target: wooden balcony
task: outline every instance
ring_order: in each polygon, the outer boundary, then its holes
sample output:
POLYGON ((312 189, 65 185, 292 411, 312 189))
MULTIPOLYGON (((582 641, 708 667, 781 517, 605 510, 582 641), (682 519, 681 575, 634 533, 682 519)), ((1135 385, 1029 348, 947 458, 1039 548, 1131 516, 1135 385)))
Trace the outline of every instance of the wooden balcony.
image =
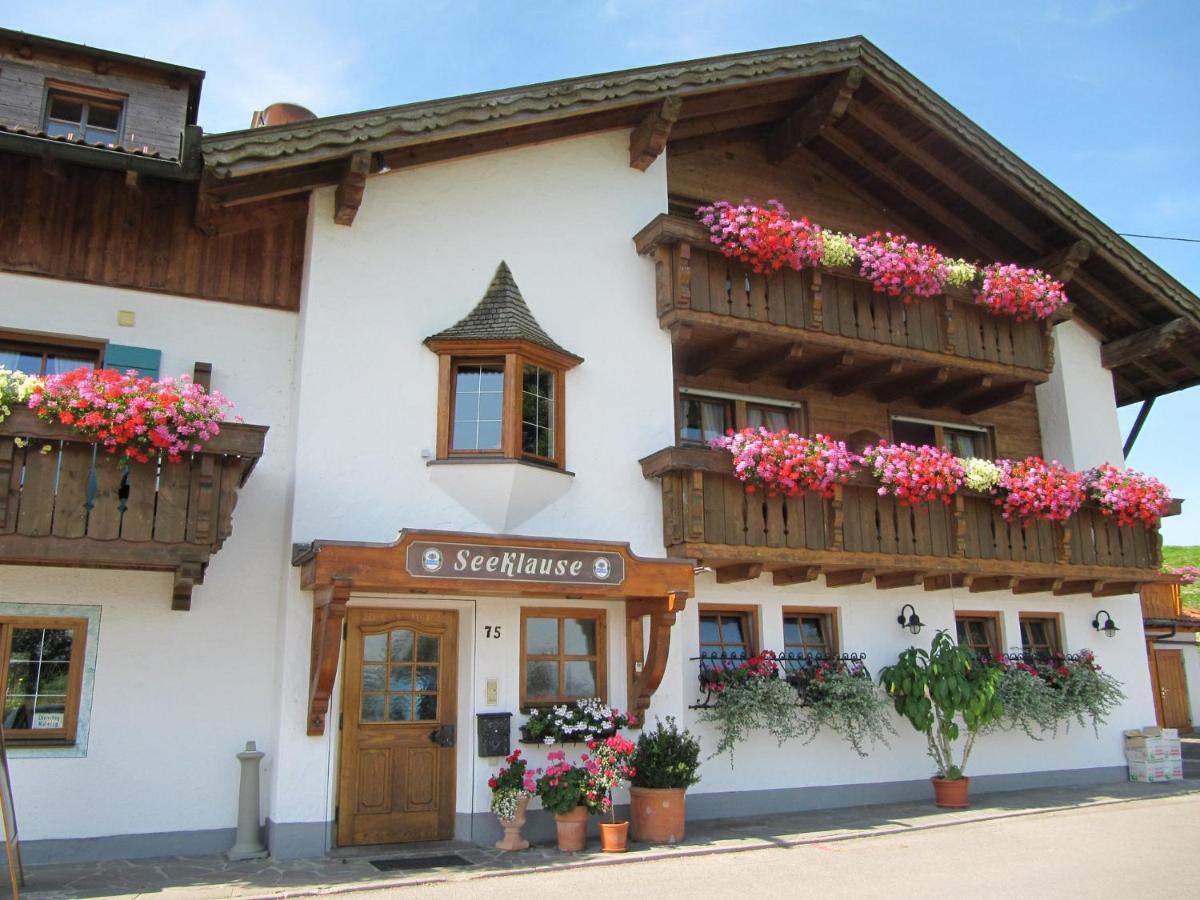
POLYGON ((169 571, 175 573, 173 609, 189 609, 192 586, 202 582, 206 565, 232 532, 232 516, 239 492, 262 454, 267 427, 230 423, 202 450, 175 464, 132 464, 124 471, 116 459, 65 426, 41 422, 28 409, 16 409, 0 426, 0 499, 0 563, 169 571))
POLYGON ((771 498, 759 493, 747 494, 744 484, 731 475, 729 454, 708 449, 671 447, 641 460, 645 477, 661 479, 665 544, 671 556, 692 558, 715 569, 718 582, 745 580, 771 571, 776 586, 809 581, 824 573, 828 587, 874 582, 879 589, 923 585, 927 591, 965 585, 970 591, 1011 590, 1016 593, 1052 591, 1056 594, 1089 593, 1098 596, 1136 592, 1140 585, 1158 579, 1161 541, 1157 529, 1117 526, 1096 507, 1087 506, 1065 523, 1033 522, 1027 527, 1005 521, 989 496, 962 490, 949 507, 938 504, 910 508, 877 494, 877 484, 860 473, 857 481, 839 487, 831 500, 814 494, 771 498))
POLYGON ((1015 399, 1047 380, 1054 363, 1051 322, 1018 322, 1007 316, 994 316, 974 303, 965 289, 909 305, 873 291, 869 282, 844 270, 816 269, 758 274, 721 254, 708 240, 707 229, 690 220, 663 215, 656 218, 634 238, 638 253, 655 255, 657 306, 661 326, 671 331, 679 370, 690 376, 718 369, 745 383, 764 378, 777 379, 792 390, 822 382, 838 395, 869 391, 885 402, 910 393, 925 407, 949 406, 969 415, 1015 399))

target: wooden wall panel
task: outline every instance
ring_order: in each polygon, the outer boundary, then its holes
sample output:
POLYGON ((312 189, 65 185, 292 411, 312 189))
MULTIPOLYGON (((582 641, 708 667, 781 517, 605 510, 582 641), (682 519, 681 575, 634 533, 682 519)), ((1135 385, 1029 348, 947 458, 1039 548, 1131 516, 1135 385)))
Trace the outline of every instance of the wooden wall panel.
POLYGON ((275 199, 241 207, 249 217, 260 212, 268 224, 210 237, 194 227, 196 184, 144 178, 134 187, 127 186, 124 173, 66 165, 56 175, 46 171, 40 159, 0 153, 0 269, 122 287, 294 311, 298 309, 304 258, 308 198, 304 195, 275 199))

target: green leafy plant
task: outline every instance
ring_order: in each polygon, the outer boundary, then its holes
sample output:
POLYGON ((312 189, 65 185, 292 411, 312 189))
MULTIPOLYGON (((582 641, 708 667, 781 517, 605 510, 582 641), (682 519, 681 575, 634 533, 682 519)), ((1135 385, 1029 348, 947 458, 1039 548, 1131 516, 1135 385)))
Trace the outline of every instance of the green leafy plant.
POLYGON ((632 762, 635 772, 631 782, 636 787, 656 789, 685 789, 697 783, 700 779, 698 774, 700 747, 699 741, 688 731, 679 729, 674 717, 666 717, 666 724, 657 720, 655 730, 645 731, 639 736, 632 762))
POLYGON ((997 686, 997 694, 1004 708, 1003 716, 991 724, 990 729, 1020 729, 1029 737, 1035 740, 1042 740, 1037 732, 1056 731, 1060 716, 1060 710, 1055 691, 1048 686, 1045 681, 1028 671, 1016 667, 1004 670, 997 686))
POLYGON ((1098 737, 1098 726, 1126 699, 1120 681, 1102 670, 1091 650, 1084 649, 1073 655, 1053 654, 1038 658, 1017 656, 1001 657, 996 665, 1003 673, 998 686, 998 693, 1004 706, 1004 713, 999 725, 1006 728, 1021 728, 1029 737, 1040 739, 1033 731, 1057 733, 1060 724, 1069 729, 1073 721, 1082 726, 1090 723, 1098 737))
POLYGON ((714 698, 713 705, 702 710, 700 720, 714 725, 718 735, 718 745, 709 758, 728 752, 732 768, 735 745, 746 740, 749 734, 756 730, 767 730, 781 746, 786 740, 804 736, 805 732, 804 724, 799 714, 799 702, 795 690, 786 682, 775 677, 743 680, 731 683, 714 698))
POLYGON ((860 757, 868 756, 864 745, 880 743, 888 745, 887 734, 896 734, 890 720, 888 699, 872 680, 864 665, 856 660, 847 664, 839 659, 807 666, 789 675, 788 680, 797 690, 801 704, 799 713, 802 727, 808 735, 806 743, 812 742, 822 730, 831 731, 846 740, 860 757))
POLYGON ((938 777, 952 780, 961 778, 978 734, 1003 715, 1004 709, 996 690, 1003 673, 999 667, 980 663, 971 649, 956 644, 945 630, 941 630, 935 635, 929 651, 913 648, 902 652, 896 664, 882 669, 879 680, 891 698, 896 711, 906 718, 915 730, 926 735, 929 754, 936 766, 938 777), (955 763, 954 746, 964 727, 966 734, 959 761, 955 763))

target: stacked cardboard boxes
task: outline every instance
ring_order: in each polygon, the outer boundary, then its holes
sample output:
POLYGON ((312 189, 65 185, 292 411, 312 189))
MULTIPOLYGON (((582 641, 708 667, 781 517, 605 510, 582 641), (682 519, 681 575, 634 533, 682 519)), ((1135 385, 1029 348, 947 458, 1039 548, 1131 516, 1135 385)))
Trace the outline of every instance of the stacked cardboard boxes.
POLYGON ((1139 782, 1159 782, 1183 779, 1182 751, 1177 729, 1148 726, 1139 730, 1125 730, 1125 754, 1129 767, 1129 780, 1139 782))

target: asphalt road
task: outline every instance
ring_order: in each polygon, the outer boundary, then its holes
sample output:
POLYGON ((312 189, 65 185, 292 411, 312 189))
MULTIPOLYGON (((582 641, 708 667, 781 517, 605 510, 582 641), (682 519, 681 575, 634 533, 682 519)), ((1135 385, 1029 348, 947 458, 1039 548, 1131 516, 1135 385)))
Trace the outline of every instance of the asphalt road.
POLYGON ((1200 795, 1185 795, 958 825, 903 834, 801 846, 560 870, 354 894, 360 898, 406 897, 412 900, 475 897, 497 900, 599 897, 646 897, 662 900, 677 897, 797 896, 852 897, 856 900, 945 897, 1052 896, 1113 897, 1200 898, 1200 876, 1195 869, 1195 845, 1200 832, 1200 795))

